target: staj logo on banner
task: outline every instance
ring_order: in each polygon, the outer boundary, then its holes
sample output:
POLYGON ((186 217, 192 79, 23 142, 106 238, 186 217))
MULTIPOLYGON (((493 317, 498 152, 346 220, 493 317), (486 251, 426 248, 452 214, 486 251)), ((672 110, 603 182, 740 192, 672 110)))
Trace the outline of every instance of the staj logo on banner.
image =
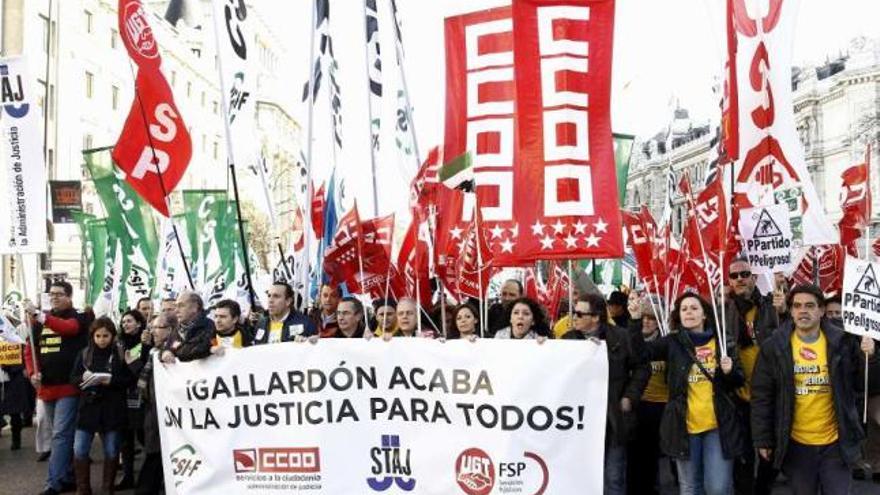
POLYGON ((373 476, 366 479, 368 486, 375 491, 386 491, 394 485, 404 491, 409 492, 414 490, 416 483, 416 479, 412 477, 413 471, 411 463, 411 450, 400 448, 400 439, 398 435, 382 435, 380 446, 370 449, 370 455, 373 465, 371 469, 373 476))

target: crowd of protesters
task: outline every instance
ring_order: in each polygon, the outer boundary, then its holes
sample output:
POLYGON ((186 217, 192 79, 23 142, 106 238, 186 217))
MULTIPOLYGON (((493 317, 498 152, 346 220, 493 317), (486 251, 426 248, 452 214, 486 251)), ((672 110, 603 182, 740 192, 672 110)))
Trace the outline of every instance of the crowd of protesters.
POLYGON ((524 294, 521 282, 511 279, 501 285, 500 300, 486 309, 487 319, 481 318, 481 301, 470 300, 429 311, 410 298, 374 300, 370 306, 330 285, 321 286, 314 310, 301 312, 294 291, 283 281, 269 287, 266 311, 256 308, 245 316, 237 302, 225 299, 206 309, 198 293, 185 291, 175 300, 163 300, 158 313, 149 299, 142 299, 117 322, 72 308, 72 287, 66 282, 53 282, 49 289, 50 308, 26 307, 31 334, 20 365, 4 365, 0 371, 0 413, 10 419, 13 451, 21 448, 22 428, 34 424, 38 459, 49 463, 44 495, 72 491, 91 493, 91 444, 99 436, 103 451, 101 493, 133 488, 138 495, 162 492, 162 459, 152 374, 155 366, 208 358, 221 359, 227 350, 259 345, 337 338, 527 339, 541 344, 547 339, 604 342, 609 362, 604 477, 605 494, 659 494, 664 482, 684 494, 769 494, 777 482, 786 482, 794 494, 849 494, 854 475, 871 478, 873 468, 880 472, 880 360, 876 357, 874 340, 843 332, 839 298, 828 298, 811 284, 787 289, 781 279, 775 291, 761 295, 748 262, 737 258, 727 266, 728 285, 722 311, 713 310, 713 301, 686 291, 667 308, 635 291, 615 291, 606 298, 595 291, 573 289, 573 301, 555 315, 524 294), (869 398, 868 424, 864 425, 861 411, 869 398), (870 367, 866 399, 865 363, 870 367), (138 470, 136 459, 138 449, 144 453, 138 470))

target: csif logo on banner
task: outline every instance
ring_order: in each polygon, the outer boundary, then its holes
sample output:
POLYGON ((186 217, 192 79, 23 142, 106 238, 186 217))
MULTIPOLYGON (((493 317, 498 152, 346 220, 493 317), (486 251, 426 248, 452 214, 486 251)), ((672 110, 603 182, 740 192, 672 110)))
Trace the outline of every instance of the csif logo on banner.
POLYGON ((370 449, 370 455, 373 465, 371 471, 374 476, 367 478, 367 484, 373 491, 385 491, 395 484, 402 490, 409 492, 414 490, 416 483, 416 479, 412 477, 413 470, 411 464, 410 449, 401 449, 400 444, 400 439, 398 435, 381 435, 381 446, 370 449))
POLYGON ((192 445, 188 444, 184 444, 169 454, 172 467, 172 475, 174 479, 176 487, 192 478, 199 469, 203 462, 200 456, 192 445))
POLYGON ((24 102, 26 98, 21 74, 9 75, 9 66, 6 64, 0 64, 0 103, 5 111, 13 118, 21 118, 28 114, 29 108, 29 104, 24 102))

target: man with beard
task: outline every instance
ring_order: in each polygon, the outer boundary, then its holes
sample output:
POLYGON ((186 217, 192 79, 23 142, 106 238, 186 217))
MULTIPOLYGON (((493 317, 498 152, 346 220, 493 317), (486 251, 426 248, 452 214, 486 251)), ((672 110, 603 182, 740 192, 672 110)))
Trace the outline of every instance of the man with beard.
MULTIPOLYGON (((749 434, 749 424, 752 375, 762 343, 772 335, 779 326, 779 313, 785 311, 784 297, 779 293, 763 296, 756 288, 757 277, 752 272, 751 267, 746 258, 735 258, 728 264, 728 278, 730 297, 725 303, 725 319, 727 331, 737 336, 737 344, 746 382, 737 392, 740 414, 744 421, 745 432, 749 434)), ((770 494, 778 471, 766 460, 758 458, 757 475, 754 466, 756 457, 752 449, 743 458, 734 464, 734 485, 737 494, 770 494)))

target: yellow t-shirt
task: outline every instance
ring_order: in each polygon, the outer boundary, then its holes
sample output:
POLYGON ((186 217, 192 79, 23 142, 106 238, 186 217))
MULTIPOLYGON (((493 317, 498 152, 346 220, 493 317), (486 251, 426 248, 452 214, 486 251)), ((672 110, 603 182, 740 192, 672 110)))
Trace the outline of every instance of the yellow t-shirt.
POLYGON ((818 340, 812 344, 804 343, 796 333, 792 334, 791 341, 794 364, 794 376, 795 398, 791 437, 794 441, 806 445, 828 445, 838 440, 838 430, 828 367, 827 342, 824 333, 820 330, 818 340))
POLYGON ((282 331, 284 323, 283 321, 270 321, 269 328, 269 334, 268 343, 277 343, 281 342, 282 335, 282 331))
POLYGON ((233 335, 229 336, 223 336, 217 333, 216 340, 216 345, 219 345, 227 349, 239 349, 243 348, 243 341, 241 331, 236 331, 233 335))
POLYGON ((666 361, 653 361, 651 364, 651 376, 645 389, 642 396, 642 401, 658 403, 664 403, 668 402, 668 385, 666 379, 666 361))
MULTIPOLYGON (((714 394, 713 385, 701 370, 697 364, 693 362, 688 377, 688 407, 686 423, 689 434, 697 434, 712 430, 717 428, 717 421, 714 408, 713 398, 714 394)), ((716 357, 716 342, 714 337, 704 345, 695 347, 695 356, 709 373, 715 372, 717 366, 716 357)))
POLYGON ((566 315, 557 321, 553 328, 554 338, 559 339, 567 332, 572 329, 570 319, 568 315, 566 315))
MULTIPOLYGON (((755 339, 753 345, 746 347, 739 347, 739 354, 745 377, 745 384, 737 390, 737 394, 743 401, 750 401, 751 393, 751 385, 754 369, 760 349, 755 339)), ((744 318, 748 327, 754 328, 754 324, 757 314, 757 307, 754 307, 746 313, 744 318)))

